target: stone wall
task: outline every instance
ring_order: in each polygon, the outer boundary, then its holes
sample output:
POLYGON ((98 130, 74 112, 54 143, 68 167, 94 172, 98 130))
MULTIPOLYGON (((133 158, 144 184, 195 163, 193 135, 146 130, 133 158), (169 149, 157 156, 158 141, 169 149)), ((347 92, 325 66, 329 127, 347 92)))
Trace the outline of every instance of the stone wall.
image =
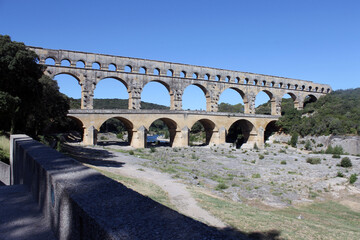
POLYGON ((10 165, 7 164, 0 161, 0 185, 4 184, 5 185, 9 185, 10 183, 10 165))
POLYGON ((119 183, 112 180, 68 157, 48 147, 43 145, 24 135, 11 135, 11 147, 12 183, 25 185, 41 209, 45 217, 51 224, 52 229, 58 239, 196 239, 247 239, 246 234, 230 229, 219 230, 187 217, 131 190, 119 183))

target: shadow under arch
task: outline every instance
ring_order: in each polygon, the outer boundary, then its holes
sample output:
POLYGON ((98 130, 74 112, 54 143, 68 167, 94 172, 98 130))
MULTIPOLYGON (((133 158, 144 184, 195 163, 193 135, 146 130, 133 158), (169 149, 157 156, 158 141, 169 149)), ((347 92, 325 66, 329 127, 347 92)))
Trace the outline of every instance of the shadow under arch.
POLYGON ((270 136, 274 133, 279 131, 279 127, 276 124, 277 121, 275 120, 270 122, 266 125, 266 127, 264 133, 264 142, 265 144, 268 139, 269 141, 270 136))
POLYGON ((98 139, 98 145, 130 145, 133 135, 133 123, 129 120, 125 118, 119 116, 115 116, 107 119, 96 127, 99 133, 111 133, 116 134, 116 139, 102 139, 98 139), (127 131, 127 141, 124 140, 126 140, 125 136, 123 136, 123 131, 127 131), (119 136, 120 133, 123 137, 119 136))
POLYGON ((242 145, 248 142, 250 135, 250 134, 254 129, 255 128, 253 124, 249 121, 244 119, 240 119, 240 120, 235 121, 230 127, 227 133, 226 138, 226 142, 234 144, 237 148, 241 148, 242 145))
POLYGON ((81 142, 83 141, 84 133, 84 125, 81 119, 78 118, 73 116, 67 116, 66 121, 66 130, 65 138, 67 142, 81 142))
POLYGON ((157 135, 164 134, 164 138, 166 139, 167 138, 166 133, 166 131, 168 131, 169 137, 169 142, 164 142, 160 143, 160 141, 152 143, 149 140, 150 145, 149 146, 163 145, 167 146, 166 145, 172 146, 176 135, 176 132, 178 125, 175 121, 169 118, 159 118, 155 120, 154 120, 147 129, 150 131, 154 132, 156 136, 157 135), (160 120, 165 126, 161 126, 161 128, 160 130, 158 126, 156 130, 154 127, 153 128, 155 122, 159 123, 160 120))
POLYGON ((308 94, 304 99, 304 107, 303 105, 304 109, 308 104, 316 102, 318 100, 317 96, 316 98, 313 94, 308 94))
MULTIPOLYGON (((200 119, 193 124, 190 131, 190 134, 199 134, 200 132, 204 132, 205 134, 205 142, 204 142, 198 146, 210 145, 208 144, 210 143, 213 133, 213 132, 216 126, 214 122, 208 119, 200 119)), ((192 138, 190 135, 190 142, 192 142, 191 139, 192 138)), ((195 145, 197 144, 193 144, 191 145, 195 145)))

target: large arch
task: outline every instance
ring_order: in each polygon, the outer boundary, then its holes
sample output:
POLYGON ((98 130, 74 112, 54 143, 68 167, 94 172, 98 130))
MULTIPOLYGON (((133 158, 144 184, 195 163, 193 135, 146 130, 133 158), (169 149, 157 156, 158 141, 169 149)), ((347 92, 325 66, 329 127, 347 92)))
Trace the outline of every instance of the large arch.
POLYGON ((109 77, 105 77, 107 78, 102 78, 96 85, 94 91, 94 109, 104 108, 104 104, 106 100, 99 100, 102 99, 108 99, 107 105, 108 104, 114 104, 114 106, 110 106, 106 105, 107 108, 112 108, 127 109, 128 107, 128 99, 129 97, 127 83, 121 79, 119 78, 109 77), (109 99, 120 99, 115 102, 116 103, 111 103, 109 99), (122 102, 122 100, 126 100, 126 103, 122 102))
POLYGON ((251 134, 255 129, 254 125, 249 121, 244 119, 240 119, 232 123, 227 132, 226 138, 226 142, 234 144, 236 148, 240 148, 243 144, 247 143, 249 139, 251 134))
MULTIPOLYGON (((114 144, 130 145, 132 139, 133 133, 133 123, 127 119, 119 116, 115 116, 107 119, 104 121, 99 123, 97 127, 97 131, 100 133, 105 132, 111 132, 116 134, 117 135, 123 131, 127 132, 127 142, 121 141, 121 137, 117 136, 118 139, 109 139, 112 140, 106 139, 99 139, 98 142, 99 145, 114 144), (113 128, 115 127, 116 128, 119 121, 123 127, 123 129, 115 129, 116 130, 115 132, 113 128), (111 121, 115 119, 117 121, 111 121)), ((124 134, 123 141, 124 139, 125 141, 126 137, 124 134)))
POLYGON ((61 72, 54 75, 53 79, 57 81, 59 87, 59 91, 69 97, 75 99, 81 99, 81 92, 82 92, 79 78, 76 76, 70 73, 65 72, 61 72))
MULTIPOLYGON (((167 83, 160 80, 153 80, 148 82, 144 85, 144 86, 141 93, 141 101, 155 104, 165 106, 169 109, 171 102, 171 94, 170 87, 167 83)), ((148 109, 154 109, 155 105, 149 105, 148 109)), ((145 109, 142 105, 141 107, 143 109, 145 109)))
POLYGON ((266 126, 264 133, 264 143, 269 139, 271 135, 279 130, 279 128, 276 124, 277 121, 275 119, 274 121, 270 121, 266 126))
POLYGON ((175 136, 176 138, 176 133, 178 126, 178 124, 173 120, 169 118, 163 117, 165 118, 158 118, 151 122, 150 126, 148 127, 148 131, 149 131, 154 123, 158 121, 162 121, 166 126, 167 130, 169 134, 169 145, 172 146, 174 142, 175 136))
POLYGON ((260 114, 271 115, 272 113, 272 108, 274 108, 273 105, 276 104, 273 100, 274 99, 274 95, 269 91, 267 90, 263 90, 257 93, 255 100, 256 114, 260 114))
POLYGON ((191 129, 190 133, 197 133, 201 131, 202 133, 202 130, 205 134, 205 142, 204 142, 200 145, 209 145, 210 142, 215 128, 215 123, 212 121, 208 119, 200 119, 194 123, 190 129, 191 129), (193 129, 195 128, 201 128, 199 129, 193 129))
POLYGON ((218 103, 218 111, 221 112, 239 112, 244 113, 244 103, 245 93, 241 90, 237 88, 231 87, 229 87, 221 92, 218 103))
POLYGON ((76 142, 83 141, 84 133, 84 124, 81 119, 78 118, 73 116, 67 116, 66 123, 66 141, 71 142, 76 142))
POLYGON ((186 109, 193 110, 205 110, 209 111, 211 102, 209 91, 202 85, 197 83, 192 83, 194 84, 187 85, 184 89, 182 100, 183 109, 188 110, 186 109), (203 93, 204 95, 200 94, 203 93))

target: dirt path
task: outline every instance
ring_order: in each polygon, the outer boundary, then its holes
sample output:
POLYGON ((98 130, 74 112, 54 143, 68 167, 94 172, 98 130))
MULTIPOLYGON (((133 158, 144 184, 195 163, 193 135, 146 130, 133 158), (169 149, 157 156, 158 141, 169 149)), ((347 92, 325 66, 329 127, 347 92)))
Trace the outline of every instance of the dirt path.
POLYGON ((185 184, 179 182, 173 179, 167 174, 159 172, 153 169, 147 168, 146 167, 131 163, 133 157, 124 155, 120 153, 113 153, 118 156, 111 158, 112 161, 119 161, 120 158, 122 162, 126 163, 121 167, 99 167, 103 170, 129 177, 144 180, 152 183, 157 185, 167 192, 171 203, 176 207, 179 212, 190 217, 206 223, 216 227, 223 228, 227 226, 221 221, 213 216, 205 210, 198 206, 196 200, 192 197, 190 193, 187 189, 185 184), (137 170, 141 168, 143 170, 137 170))

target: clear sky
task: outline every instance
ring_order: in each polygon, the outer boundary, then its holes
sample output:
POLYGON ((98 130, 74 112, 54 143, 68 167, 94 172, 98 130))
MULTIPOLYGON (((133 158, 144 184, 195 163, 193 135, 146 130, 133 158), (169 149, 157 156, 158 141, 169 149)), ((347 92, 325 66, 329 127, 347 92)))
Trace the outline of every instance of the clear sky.
MULTIPOLYGON (((330 84, 334 90, 360 87, 360 0, 217 0, 183 0, 179 1, 161 0, 144 1, 134 0, 71 1, 67 0, 56 1, 46 0, 0 0, 0 34, 10 35, 12 39, 29 45, 48 48, 74 50, 167 61, 198 65, 286 77, 330 84)), ((99 83, 95 93, 96 98, 128 98, 124 86, 112 80, 107 80, 99 83)), ((141 100, 169 105, 169 97, 164 87, 153 83, 145 86, 141 100)), ((185 90, 183 109, 205 108, 205 98, 200 90, 194 86, 185 90)), ((61 91, 73 97, 80 97, 80 88, 74 80, 58 76, 61 91)), ((220 101, 236 104, 242 101, 240 95, 228 91, 221 96, 220 101)), ((259 97, 257 104, 268 99, 259 97)))

